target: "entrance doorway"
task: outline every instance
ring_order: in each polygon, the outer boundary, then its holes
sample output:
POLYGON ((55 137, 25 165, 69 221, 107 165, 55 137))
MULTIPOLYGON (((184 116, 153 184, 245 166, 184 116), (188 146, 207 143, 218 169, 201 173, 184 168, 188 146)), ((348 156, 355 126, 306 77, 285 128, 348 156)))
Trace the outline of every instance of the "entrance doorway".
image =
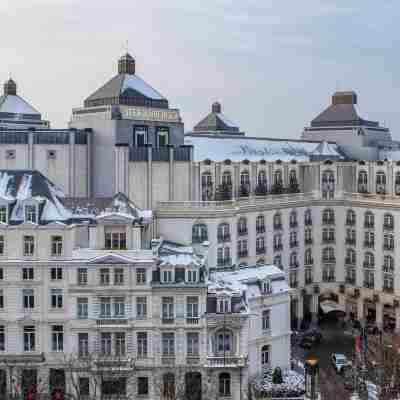
POLYGON ((36 393, 37 385, 37 370, 35 369, 23 369, 21 373, 21 390, 23 394, 24 398, 26 398, 29 392, 33 394, 36 393))
POLYGON ((202 380, 201 375, 199 372, 190 372, 185 374, 185 391, 186 397, 187 399, 196 400, 201 400, 202 392, 201 388, 202 384, 202 380))

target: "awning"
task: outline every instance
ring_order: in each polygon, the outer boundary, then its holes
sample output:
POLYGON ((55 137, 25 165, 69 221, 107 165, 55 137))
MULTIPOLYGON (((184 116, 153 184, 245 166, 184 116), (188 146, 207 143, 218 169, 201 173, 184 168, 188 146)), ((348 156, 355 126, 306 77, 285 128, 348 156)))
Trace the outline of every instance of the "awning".
POLYGON ((325 313, 326 314, 332 312, 340 312, 345 313, 345 311, 344 306, 331 300, 326 300, 322 302, 320 302, 320 306, 324 314, 325 313))

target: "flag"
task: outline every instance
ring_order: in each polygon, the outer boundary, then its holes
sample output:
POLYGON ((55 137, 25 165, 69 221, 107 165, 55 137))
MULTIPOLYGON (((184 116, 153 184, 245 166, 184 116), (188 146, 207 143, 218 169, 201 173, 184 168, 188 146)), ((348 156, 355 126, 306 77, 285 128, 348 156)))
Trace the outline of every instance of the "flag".
POLYGON ((360 353, 360 336, 356 336, 355 339, 355 351, 356 353, 360 353))

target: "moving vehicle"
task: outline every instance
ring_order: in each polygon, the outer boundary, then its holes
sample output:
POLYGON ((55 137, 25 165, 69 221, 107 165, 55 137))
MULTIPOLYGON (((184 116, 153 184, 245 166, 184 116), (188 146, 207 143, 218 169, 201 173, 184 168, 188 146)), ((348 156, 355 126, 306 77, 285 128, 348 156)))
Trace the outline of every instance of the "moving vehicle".
POLYGON ((338 373, 343 373, 345 369, 350 367, 351 365, 347 358, 344 354, 338 353, 333 353, 331 356, 331 361, 334 368, 338 373))

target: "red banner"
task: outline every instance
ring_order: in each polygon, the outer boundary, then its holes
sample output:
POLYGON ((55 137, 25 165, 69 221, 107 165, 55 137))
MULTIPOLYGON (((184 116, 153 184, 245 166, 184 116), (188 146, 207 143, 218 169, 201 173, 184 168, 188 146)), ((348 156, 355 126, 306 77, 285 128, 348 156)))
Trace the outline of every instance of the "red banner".
POLYGON ((360 336, 356 336, 355 339, 355 351, 356 353, 360 353, 360 336))

